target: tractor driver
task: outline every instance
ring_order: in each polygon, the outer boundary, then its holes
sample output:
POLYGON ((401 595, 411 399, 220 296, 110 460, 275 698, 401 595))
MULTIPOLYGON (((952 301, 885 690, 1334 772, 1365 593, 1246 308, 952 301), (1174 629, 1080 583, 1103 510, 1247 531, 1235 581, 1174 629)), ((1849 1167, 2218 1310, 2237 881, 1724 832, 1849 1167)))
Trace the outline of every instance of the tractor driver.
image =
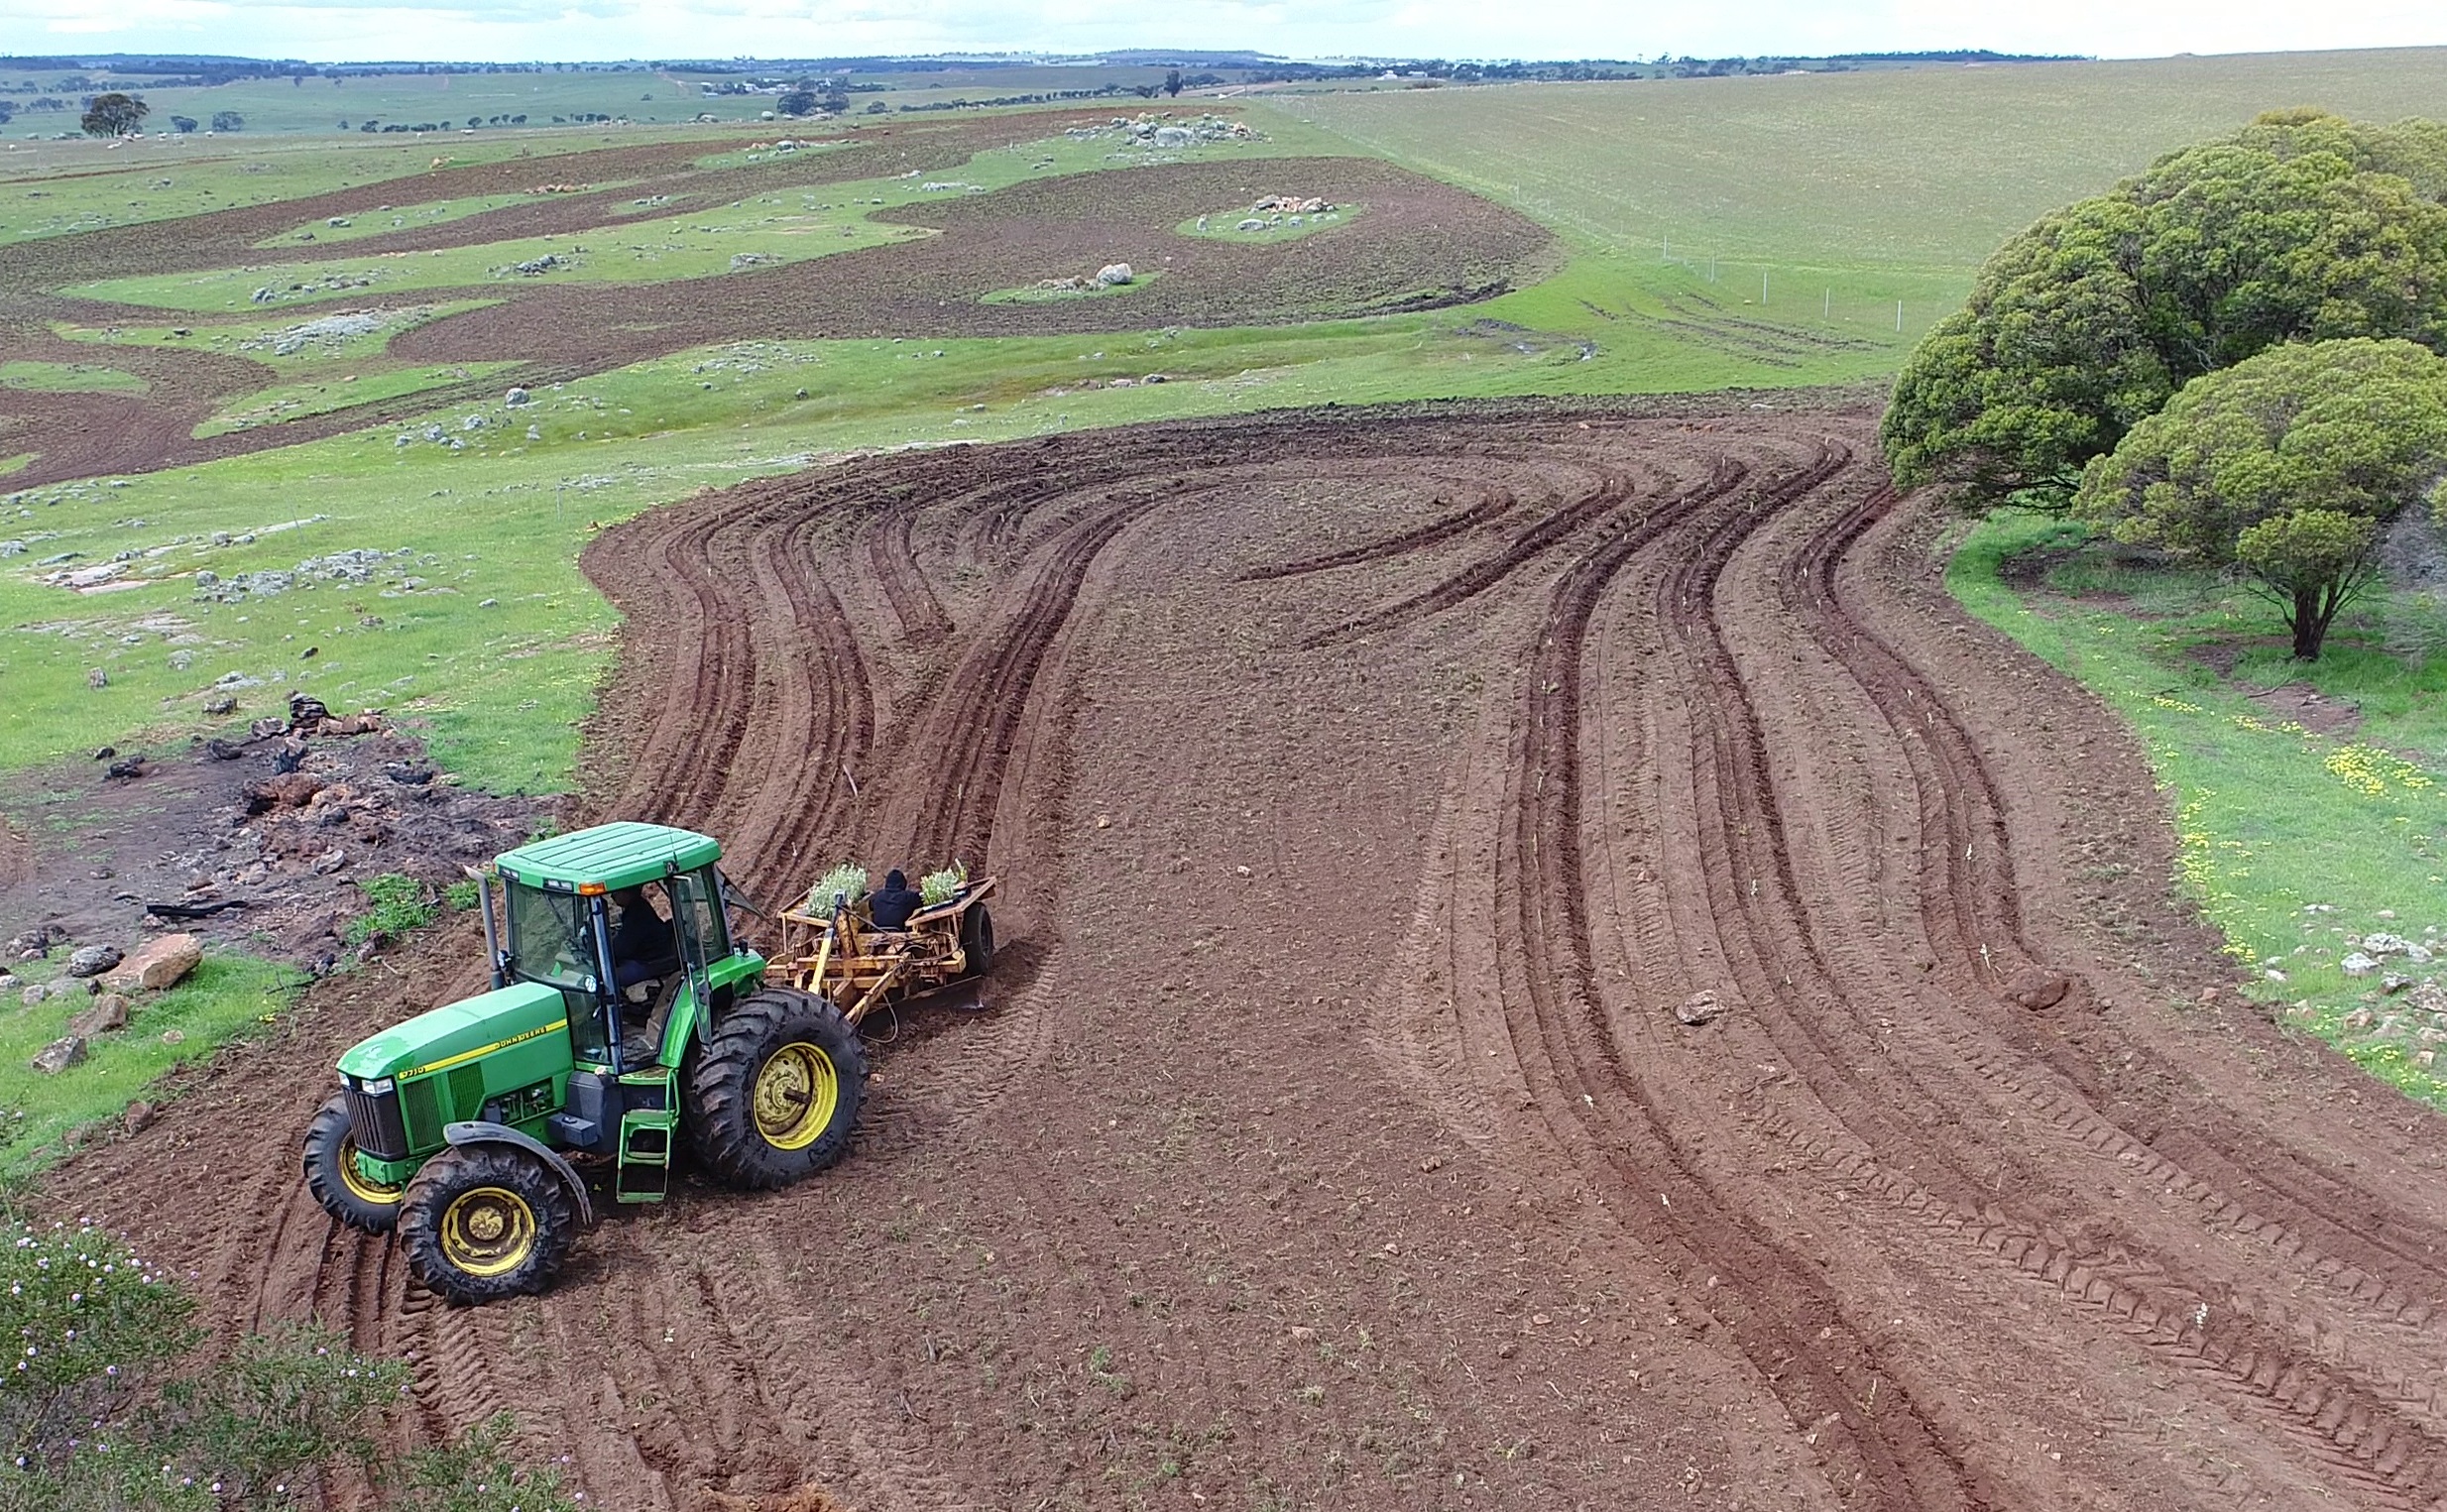
POLYGON ((871 892, 868 899, 871 919, 874 927, 880 930, 895 931, 905 929, 909 918, 923 902, 921 893, 908 887, 904 874, 898 869, 887 872, 883 887, 871 892))
POLYGON ((621 990, 670 975, 678 966, 673 927, 656 913, 641 885, 615 891, 609 898, 617 911, 610 937, 616 988, 621 990))

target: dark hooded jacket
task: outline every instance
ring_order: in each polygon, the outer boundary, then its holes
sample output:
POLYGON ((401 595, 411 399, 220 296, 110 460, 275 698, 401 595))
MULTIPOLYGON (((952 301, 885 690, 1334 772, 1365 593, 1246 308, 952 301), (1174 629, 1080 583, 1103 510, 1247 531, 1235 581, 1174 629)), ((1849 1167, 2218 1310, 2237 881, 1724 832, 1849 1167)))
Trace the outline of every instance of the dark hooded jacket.
POLYGON ((888 930, 898 930, 905 927, 910 916, 921 905, 922 897, 919 892, 908 887, 903 873, 899 870, 888 871, 883 886, 872 892, 869 898, 870 915, 875 927, 888 930))

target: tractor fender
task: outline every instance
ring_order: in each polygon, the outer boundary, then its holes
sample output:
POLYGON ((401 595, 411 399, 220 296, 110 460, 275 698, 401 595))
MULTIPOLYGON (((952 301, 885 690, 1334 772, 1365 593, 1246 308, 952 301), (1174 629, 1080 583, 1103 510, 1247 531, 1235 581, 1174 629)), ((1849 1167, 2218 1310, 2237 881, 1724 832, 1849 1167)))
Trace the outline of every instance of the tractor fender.
POLYGON ((583 1227, 591 1229, 596 1221, 586 1187, 574 1169, 564 1157, 531 1136, 506 1125, 484 1121, 469 1120, 447 1123, 443 1131, 445 1142, 454 1147, 492 1142, 512 1145, 540 1157, 569 1190, 578 1208, 583 1227))

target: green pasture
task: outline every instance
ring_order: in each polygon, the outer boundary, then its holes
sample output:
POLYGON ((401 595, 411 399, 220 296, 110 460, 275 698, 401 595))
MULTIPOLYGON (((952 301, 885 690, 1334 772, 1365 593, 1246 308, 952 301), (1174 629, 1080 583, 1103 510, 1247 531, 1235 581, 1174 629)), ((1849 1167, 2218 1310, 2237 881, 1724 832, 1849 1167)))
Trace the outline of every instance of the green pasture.
POLYGON ((285 311, 236 320, 220 319, 209 324, 85 326, 59 322, 51 328, 58 336, 99 345, 203 350, 246 357, 281 370, 307 370, 326 363, 352 367, 386 363, 389 339, 407 328, 493 302, 481 299, 464 299, 417 306, 394 307, 336 324, 325 314, 285 311))
POLYGON ((1593 253, 1714 270, 1718 282, 1755 291, 1762 273, 1808 301, 1830 289, 1836 302, 1855 279, 1912 277, 1926 282, 1923 308, 1906 307, 1907 330, 1919 331, 1961 301, 1976 268, 2003 239, 2051 207, 2100 190, 2174 147, 2236 127, 2265 110, 2308 104, 2378 120, 2447 112, 2447 49, 1681 79, 1275 95, 1250 114, 1293 116, 1372 153, 1523 209, 1593 253))
POLYGON ((0 388, 58 393, 143 393, 149 387, 140 376, 101 365, 73 364, 23 360, 0 362, 0 388))
MULTIPOLYGON (((2447 1065, 2422 1063, 2415 1025, 2397 1023, 2378 977, 2348 978, 2340 969, 2346 938, 2384 930, 2447 951, 2447 602, 2420 593, 2384 594, 2341 620, 2320 662, 2293 663, 2274 612, 2239 585, 2204 574, 2123 568, 2084 550, 2084 527, 2049 517, 2003 512, 1971 531, 1947 571, 1951 589, 1970 610, 2101 696, 2146 742, 2177 831, 2182 886, 2225 936, 2241 970, 2283 1020, 2324 1037, 2385 1081, 2447 1110, 2447 1065), (2359 708, 2359 729, 2323 736, 2250 698, 2250 691, 2301 684, 2359 708), (2022 597, 1998 577, 2001 562, 2030 550, 2071 554, 2048 575, 2047 591, 2022 597), (2239 657, 2222 676, 2204 649, 2239 657)), ((2384 970, 2432 975, 2395 959, 2384 970)))
POLYGON ((513 205, 529 202, 534 196, 520 191, 382 207, 372 212, 303 222, 289 231, 259 241, 254 245, 269 250, 310 243, 337 243, 377 237, 400 231, 427 228, 513 205))
MULTIPOLYGON (((92 1001, 83 991, 26 1007, 13 989, 0 1003, 0 1108, 23 1116, 0 1151, 0 1185, 26 1176, 59 1159, 70 1131, 116 1116, 171 1070, 206 1057, 223 1044, 259 1032, 277 1020, 303 978, 296 972, 244 955, 210 953, 186 980, 164 993, 137 993, 129 1026, 91 1038, 86 1062, 58 1076, 46 1076, 29 1065, 34 1054, 67 1033, 67 1021, 92 1001)), ((23 981, 54 981, 62 963, 11 963, 23 981)), ((63 816, 76 800, 61 796, 33 810, 38 821, 63 816)))
POLYGON ((421 368, 389 367, 361 380, 356 374, 299 381, 253 393, 226 406, 193 429, 198 438, 323 413, 452 386, 516 366, 507 362, 455 364, 421 368))

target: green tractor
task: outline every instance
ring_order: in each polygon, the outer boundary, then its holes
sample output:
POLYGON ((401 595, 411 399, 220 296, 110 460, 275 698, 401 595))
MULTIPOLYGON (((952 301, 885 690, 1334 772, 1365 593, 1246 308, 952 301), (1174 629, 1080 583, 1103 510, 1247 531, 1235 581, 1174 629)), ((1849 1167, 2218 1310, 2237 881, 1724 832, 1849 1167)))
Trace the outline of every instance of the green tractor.
POLYGON ((698 833, 640 823, 615 823, 532 843, 498 858, 499 926, 492 874, 480 881, 493 989, 417 1016, 362 1041, 338 1060, 342 1086, 312 1118, 303 1145, 307 1186, 333 1217, 368 1233, 395 1230, 415 1275, 440 1296, 467 1305, 544 1289, 595 1217, 582 1168, 608 1174, 617 1201, 640 1204, 664 1199, 681 1130, 700 1170, 738 1189, 778 1189, 833 1166, 848 1150, 869 1071, 857 1030, 827 997, 766 981, 766 959, 733 942, 718 842, 698 833))

